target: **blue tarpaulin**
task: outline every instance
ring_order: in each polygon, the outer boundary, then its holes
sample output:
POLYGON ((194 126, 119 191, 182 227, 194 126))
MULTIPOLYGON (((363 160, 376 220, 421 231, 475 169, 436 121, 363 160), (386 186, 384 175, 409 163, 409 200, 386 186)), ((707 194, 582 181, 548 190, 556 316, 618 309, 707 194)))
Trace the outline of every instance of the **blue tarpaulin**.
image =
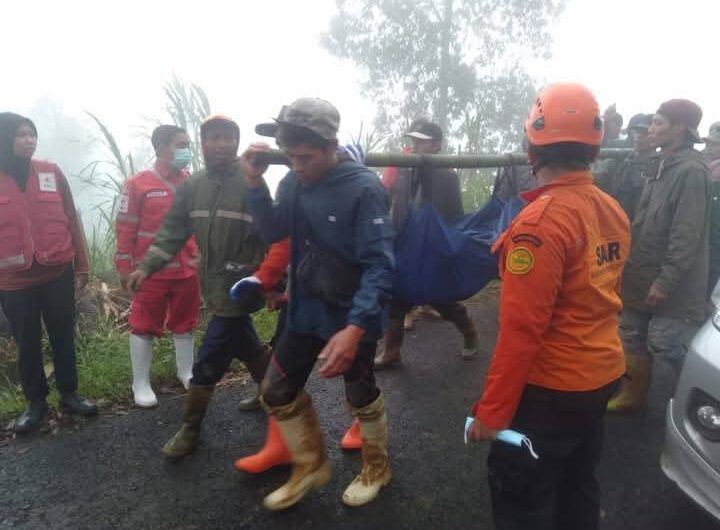
POLYGON ((429 203, 416 210, 412 210, 395 240, 396 272, 393 298, 408 305, 421 305, 453 302, 467 299, 479 291, 490 281, 498 276, 497 260, 490 250, 500 233, 504 231, 523 206, 523 200, 515 196, 507 203, 494 196, 487 204, 476 212, 466 215, 451 223, 446 222, 429 203))

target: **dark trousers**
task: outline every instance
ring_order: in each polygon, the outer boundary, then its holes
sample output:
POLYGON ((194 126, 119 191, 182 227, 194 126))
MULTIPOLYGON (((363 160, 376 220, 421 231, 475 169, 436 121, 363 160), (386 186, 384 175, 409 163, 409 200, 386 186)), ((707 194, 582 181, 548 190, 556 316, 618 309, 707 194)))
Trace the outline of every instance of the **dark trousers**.
MULTIPOLYGON (((270 361, 262 387, 263 399, 270 406, 277 407, 286 405, 294 401, 300 391, 305 385, 319 355, 328 342, 313 335, 301 334, 286 330, 281 337, 270 361)), ((361 342, 352 366, 343 374, 347 401, 355 408, 365 407, 374 401, 380 394, 376 384, 373 369, 373 361, 377 345, 377 341, 361 342)))
POLYGON ((246 363, 254 377, 261 378, 264 371, 264 366, 258 367, 259 377, 253 368, 263 357, 265 351, 259 340, 250 316, 225 317, 213 315, 209 323, 193 369, 192 383, 198 385, 215 385, 223 377, 234 357, 246 363))
MULTIPOLYGON (((464 332, 470 328, 474 327, 468 314, 467 309, 461 302, 452 302, 443 304, 430 304, 430 306, 438 312, 442 318, 456 325, 460 330, 464 332)), ((409 306, 401 303, 394 302, 390 304, 389 313, 391 319, 403 319, 407 313, 411 310, 413 306, 409 306)))
POLYGON ((41 342, 42 336, 42 322, 44 322, 53 354, 54 371, 57 388, 61 394, 75 392, 77 388, 76 356, 74 340, 75 305, 74 273, 71 265, 60 276, 44 283, 19 290, 0 292, 0 302, 10 325, 12 334, 18 349, 18 369, 25 398, 29 401, 44 401, 48 394, 48 387, 45 374, 41 342))
POLYGON ((527 386, 510 428, 528 436, 539 456, 538 460, 533 459, 526 449, 507 445, 501 442, 493 442, 488 459, 489 482, 494 521, 497 530, 593 530, 599 527, 599 485, 594 473, 601 455, 604 436, 604 416, 607 403, 617 387, 617 382, 595 391, 589 392, 559 392, 532 386, 527 386))
MULTIPOLYGON (((468 313, 466 306, 459 302, 453 302, 442 304, 431 304, 430 306, 438 312, 444 320, 451 322, 462 333, 465 340, 465 345, 469 348, 476 339, 476 329, 474 324, 468 313)), ((395 336, 391 337, 391 342, 390 346, 396 346, 398 349, 403 343, 405 332, 402 322, 405 316, 413 307, 395 302, 390 304, 389 313, 391 324, 389 329, 395 336)))

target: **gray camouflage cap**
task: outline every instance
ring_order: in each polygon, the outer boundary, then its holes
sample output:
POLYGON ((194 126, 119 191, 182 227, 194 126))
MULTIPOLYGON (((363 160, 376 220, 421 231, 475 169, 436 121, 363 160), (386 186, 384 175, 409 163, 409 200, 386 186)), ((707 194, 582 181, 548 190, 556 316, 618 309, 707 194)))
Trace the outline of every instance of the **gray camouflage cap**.
POLYGON ((336 140, 340 122, 340 113, 332 104, 325 100, 317 98, 300 98, 288 105, 283 106, 277 118, 274 118, 274 122, 258 124, 255 128, 255 132, 262 136, 276 137, 281 125, 287 124, 305 128, 312 131, 327 140, 336 140))
POLYGON ((714 122, 709 129, 708 136, 703 140, 707 143, 720 143, 720 122, 714 122))

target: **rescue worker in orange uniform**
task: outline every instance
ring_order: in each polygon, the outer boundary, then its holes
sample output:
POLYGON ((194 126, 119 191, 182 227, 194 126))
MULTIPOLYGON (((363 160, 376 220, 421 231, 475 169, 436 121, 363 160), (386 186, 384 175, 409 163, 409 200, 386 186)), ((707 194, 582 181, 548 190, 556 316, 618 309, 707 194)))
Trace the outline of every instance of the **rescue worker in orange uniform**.
POLYGON ((75 288, 82 289, 88 282, 89 268, 85 238, 68 183, 60 168, 53 163, 32 158, 37 146, 37 129, 31 120, 11 112, 2 112, 0 116, 0 303, 9 323, 18 351, 18 372, 24 395, 28 403, 27 408, 14 422, 15 433, 27 433, 42 425, 48 410, 46 399, 49 391, 44 366, 41 340, 43 322, 52 348, 56 386, 60 394, 60 409, 67 413, 91 416, 98 412, 93 402, 76 394, 78 383, 74 337, 75 333, 75 288))
MULTIPOLYGON (((191 376, 194 354, 193 333, 197 325, 200 305, 200 295, 198 279, 198 246, 192 237, 163 268, 142 284, 141 289, 134 295, 129 318, 130 332, 130 353, 133 377, 132 388, 135 404, 141 407, 153 407, 157 405, 157 398, 150 384, 150 374, 153 352, 153 338, 163 336, 166 327, 173 335, 176 354, 177 377, 187 390, 191 376)), ((174 125, 161 125, 152 132, 151 141, 156 154, 156 162, 152 168, 142 171, 128 180, 122 193, 115 227, 117 244, 115 263, 123 284, 144 257, 172 204, 176 189, 188 178, 186 170, 192 159, 189 136, 185 130, 174 125)))
POLYGON ((601 454, 606 406, 626 368, 618 328, 621 277, 630 248, 629 222, 620 205, 594 185, 589 166, 596 158, 603 138, 602 121, 597 101, 589 90, 577 84, 556 84, 541 90, 526 122, 530 161, 540 187, 523 195, 529 203, 497 243, 502 282, 499 335, 481 399, 474 406, 474 421, 467 432, 471 440, 495 440, 498 431, 510 428, 529 437, 540 459, 535 460, 524 449, 493 441, 488 458, 489 483, 496 529, 597 529, 599 520, 598 485, 594 472, 601 454))

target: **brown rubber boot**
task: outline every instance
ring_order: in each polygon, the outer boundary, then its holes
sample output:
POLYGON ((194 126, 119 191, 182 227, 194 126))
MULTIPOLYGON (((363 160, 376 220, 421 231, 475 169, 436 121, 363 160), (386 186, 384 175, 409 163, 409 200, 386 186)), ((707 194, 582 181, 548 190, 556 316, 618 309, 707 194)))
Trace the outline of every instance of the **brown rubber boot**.
POLYGON ((627 376, 622 383, 622 388, 619 394, 609 401, 607 411, 613 413, 626 413, 640 411, 645 409, 647 404, 647 398, 652 376, 652 357, 648 354, 636 354, 626 353, 626 368, 627 376))
POLYGON ((362 439, 362 452, 363 466, 360 473, 345 490, 342 499, 345 504, 351 506, 361 506, 370 502, 378 496, 380 489, 391 481, 391 474, 387 449, 388 445, 388 428, 383 395, 381 394, 369 406, 352 410, 360 421, 360 427, 362 439))
POLYGON ((374 369, 378 370, 390 367, 401 363, 401 349, 404 337, 404 324, 402 319, 391 319, 383 339, 383 349, 376 356, 374 360, 374 369))
POLYGON ((420 319, 429 320, 433 320, 438 321, 444 319, 439 312, 429 305, 423 305, 417 307, 415 311, 415 315, 420 319))
POLYGON ((167 457, 176 458, 183 457, 191 453, 196 447, 199 437, 201 425, 214 389, 214 385, 196 385, 191 382, 189 386, 186 401, 182 428, 163 446, 162 451, 167 457))
POLYGON ((479 349, 479 335, 475 325, 464 306, 460 306, 457 313, 451 321, 463 335, 463 348, 461 352, 462 359, 467 360, 472 360, 477 356, 479 349))
POLYGON ((288 481, 282 486, 265 497, 263 503, 266 508, 273 511, 284 510, 296 504, 309 492, 326 484, 331 479, 331 466, 325 454, 322 436, 317 416, 310 397, 303 389, 294 402, 284 406, 272 407, 265 405, 268 413, 274 415, 291 456, 292 472, 288 481))

